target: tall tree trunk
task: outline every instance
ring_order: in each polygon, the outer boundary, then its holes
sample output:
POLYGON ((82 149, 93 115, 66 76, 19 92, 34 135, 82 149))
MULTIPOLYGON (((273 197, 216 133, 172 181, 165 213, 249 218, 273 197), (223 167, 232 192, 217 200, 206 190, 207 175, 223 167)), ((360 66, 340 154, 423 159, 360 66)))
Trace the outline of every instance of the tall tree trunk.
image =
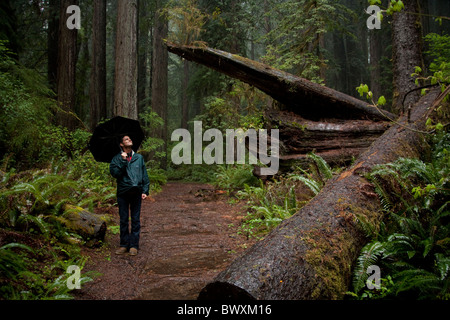
POLYGON ((382 54, 381 48, 383 47, 381 41, 381 35, 377 30, 373 30, 369 32, 370 58, 370 74, 371 82, 370 87, 374 97, 374 101, 378 101, 378 98, 382 95, 381 80, 381 52, 382 54))
MULTIPOLYGON (((152 109, 163 119, 164 123, 163 128, 159 129, 154 133, 155 137, 162 139, 164 142, 163 151, 167 152, 167 131, 168 109, 168 53, 164 45, 164 39, 166 39, 168 35, 168 20, 162 15, 160 10, 163 6, 163 1, 157 1, 157 9, 155 15, 155 22, 153 43, 152 90, 152 109)), ((163 160, 161 164, 162 169, 166 167, 167 161, 163 160)))
POLYGON ((117 1, 112 1, 114 2, 107 3, 107 29, 109 24, 112 30, 108 35, 107 33, 107 45, 110 46, 110 55, 112 63, 107 63, 107 118, 113 118, 115 111, 115 103, 114 99, 115 95, 115 74, 116 48, 115 44, 117 36, 117 1))
POLYGON ((59 10, 60 1, 56 0, 50 0, 49 3, 48 31, 47 37, 48 51, 48 65, 48 70, 47 77, 50 88, 56 92, 57 81, 58 55, 59 14, 60 8, 59 10))
POLYGON ((394 84, 393 111, 399 113, 405 110, 402 108, 408 108, 420 99, 420 91, 409 93, 412 89, 416 88, 415 81, 411 76, 416 66, 423 68, 422 51, 422 39, 421 22, 419 12, 418 0, 403 0, 405 7, 401 12, 394 13, 393 18, 392 32, 394 76, 394 84))
POLYGON ((114 102, 114 110, 115 115, 124 116, 133 119, 138 119, 137 96, 137 0, 118 0, 117 24, 116 45, 115 85, 114 102))
POLYGON ((77 52, 77 28, 69 29, 67 26, 67 19, 72 15, 65 12, 70 5, 78 5, 78 0, 62 0, 60 4, 60 8, 58 57, 57 80, 57 93, 60 110, 57 115, 58 121, 59 124, 70 129, 74 129, 79 124, 76 116, 74 112, 76 95, 76 74, 77 52))
POLYGON ((94 6, 92 40, 92 66, 90 84, 90 126, 93 130, 101 119, 105 119, 107 116, 106 85, 106 2, 102 0, 94 0, 94 6))
POLYGON ((138 114, 140 114, 144 111, 147 106, 148 102, 147 97, 147 67, 148 47, 149 43, 148 34, 151 27, 148 22, 149 18, 149 13, 148 2, 145 0, 138 0, 138 85, 137 89, 138 99, 138 114))
POLYGON ((188 129, 189 111, 189 100, 188 95, 189 73, 189 61, 185 60, 183 62, 183 66, 182 93, 182 111, 181 128, 188 129))

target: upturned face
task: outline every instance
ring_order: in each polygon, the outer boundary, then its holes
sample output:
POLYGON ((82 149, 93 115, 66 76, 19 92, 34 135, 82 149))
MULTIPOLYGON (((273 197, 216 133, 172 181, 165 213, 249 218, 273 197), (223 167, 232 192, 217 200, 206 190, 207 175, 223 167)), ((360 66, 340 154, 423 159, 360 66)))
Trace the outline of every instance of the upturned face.
POLYGON ((122 142, 120 144, 121 147, 126 147, 124 148, 132 147, 133 145, 133 143, 130 137, 129 136, 125 136, 122 140, 122 142))

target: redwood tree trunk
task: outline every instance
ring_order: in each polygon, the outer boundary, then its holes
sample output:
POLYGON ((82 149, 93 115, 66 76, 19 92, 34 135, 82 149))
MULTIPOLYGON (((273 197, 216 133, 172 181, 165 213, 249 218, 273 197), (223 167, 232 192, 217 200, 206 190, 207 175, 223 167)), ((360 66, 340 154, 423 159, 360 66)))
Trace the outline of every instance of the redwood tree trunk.
POLYGON ((416 0, 403 0, 405 7, 402 11, 394 13, 393 17, 392 32, 393 56, 394 93, 393 102, 393 110, 397 113, 403 112, 404 108, 408 108, 419 100, 420 96, 420 91, 413 92, 407 95, 403 104, 403 101, 407 93, 416 87, 414 78, 410 76, 414 72, 416 65, 423 69, 422 50, 422 40, 421 21, 419 13, 419 6, 416 0))
POLYGON ((92 130, 96 127, 99 121, 107 117, 106 85, 106 2, 102 0, 94 0, 93 28, 92 43, 92 66, 90 84, 90 126, 92 130))
POLYGON ((56 92, 57 80, 58 56, 58 47, 59 25, 59 10, 60 3, 56 0, 50 0, 48 9, 49 11, 47 37, 48 67, 47 76, 50 88, 56 92))
MULTIPOLYGON (((162 128, 158 128, 153 134, 153 136, 162 139, 165 143, 162 151, 167 151, 167 130, 168 108, 168 53, 164 46, 163 40, 167 38, 168 32, 168 22, 165 17, 161 15, 161 9, 163 6, 163 1, 157 1, 157 9, 155 13, 155 23, 153 43, 152 76, 152 110, 158 114, 164 121, 164 124, 162 128)), ((166 160, 161 165, 162 169, 166 167, 166 160)))
POLYGON ((70 15, 65 12, 70 5, 78 5, 78 0, 62 0, 60 4, 60 11, 58 45, 58 56, 57 79, 57 94, 60 110, 57 115, 59 124, 68 128, 71 130, 77 126, 78 121, 74 113, 75 108, 76 90, 76 74, 77 52, 77 29, 69 29, 66 24, 70 15))
POLYGON ((114 112, 116 116, 123 116, 134 119, 138 119, 137 106, 137 0, 118 0, 117 24, 116 39, 116 47, 115 52, 116 56, 114 102, 115 103, 114 112))
POLYGON ((168 50, 179 55, 187 60, 198 62, 218 71, 248 83, 258 88, 284 104, 283 110, 269 110, 266 115, 269 126, 277 127, 280 131, 281 153, 280 162, 282 169, 297 165, 303 165, 307 160, 306 156, 308 152, 314 151, 330 163, 342 165, 347 163, 356 157, 362 152, 388 128, 390 124, 382 120, 386 120, 382 114, 395 117, 387 111, 380 111, 364 102, 342 93, 270 67, 264 64, 219 50, 178 45, 171 43, 167 43, 168 50))
POLYGON ((402 117, 399 121, 401 125, 393 126, 359 157, 352 167, 328 182, 320 193, 295 215, 283 223, 234 262, 201 291, 198 299, 244 299, 260 299, 264 300, 279 299, 291 300, 300 299, 342 299, 349 286, 353 264, 367 240, 355 219, 362 217, 374 224, 379 223, 382 219, 381 207, 373 186, 364 176, 376 165, 394 161, 400 157, 418 157, 428 151, 428 147, 422 134, 405 128, 416 130, 423 130, 431 107, 439 105, 443 97, 439 90, 434 90, 420 100, 411 112, 411 122, 408 123, 407 116, 402 117))
POLYGON ((182 93, 182 100, 181 107, 182 105, 181 112, 182 110, 181 128, 188 129, 189 107, 188 89, 189 79, 189 61, 185 60, 183 62, 183 71, 182 88, 183 92, 182 93))

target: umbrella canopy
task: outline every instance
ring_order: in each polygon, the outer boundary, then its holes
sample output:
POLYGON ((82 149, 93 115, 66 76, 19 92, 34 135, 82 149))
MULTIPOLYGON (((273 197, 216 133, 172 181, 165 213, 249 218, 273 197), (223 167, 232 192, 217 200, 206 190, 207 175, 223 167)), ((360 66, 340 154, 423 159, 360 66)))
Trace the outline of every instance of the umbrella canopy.
POLYGON ((118 116, 113 118, 102 124, 98 125, 95 129, 88 146, 96 161, 110 163, 114 156, 121 152, 120 143, 119 139, 125 135, 129 136, 133 142, 133 150, 137 152, 144 138, 144 133, 140 125, 139 121, 118 116))

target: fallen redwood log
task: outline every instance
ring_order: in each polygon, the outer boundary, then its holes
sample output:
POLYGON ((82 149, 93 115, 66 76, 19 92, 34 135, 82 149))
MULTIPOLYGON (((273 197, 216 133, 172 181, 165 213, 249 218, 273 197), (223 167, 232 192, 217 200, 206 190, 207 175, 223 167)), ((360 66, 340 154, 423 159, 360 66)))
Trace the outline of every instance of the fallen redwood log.
MULTIPOLYGON (((356 119, 369 119, 377 121, 383 121, 387 120, 377 109, 369 107, 367 103, 335 90, 271 67, 262 63, 223 51, 206 47, 185 46, 167 42, 166 45, 169 51, 187 60, 202 64, 208 67, 256 87, 284 105, 287 111, 291 111, 307 119, 316 120, 331 118, 351 120, 356 119)), ((394 117, 391 113, 383 110, 383 114, 394 117)))
POLYGON ((449 93, 448 89, 442 95, 439 90, 434 90, 420 100, 413 108, 409 123, 406 115, 399 120, 399 124, 391 127, 362 154, 351 168, 329 181, 321 192, 294 216, 287 220, 236 260, 201 291, 198 299, 259 299, 263 300, 278 299, 294 300, 299 299, 342 299, 350 283, 353 263, 367 240, 358 226, 357 219, 362 217, 376 225, 382 220, 382 212, 379 201, 372 184, 364 178, 364 174, 370 171, 373 166, 394 161, 400 157, 418 157, 429 151, 423 135, 416 130, 423 130, 430 111, 441 102, 445 95, 449 93))
POLYGON ((275 124, 279 130, 280 150, 280 166, 288 169, 296 165, 302 166, 308 161, 307 154, 312 151, 323 158, 331 165, 344 165, 355 159, 363 152, 391 126, 391 123, 379 121, 361 120, 353 120, 349 121, 336 119, 327 119, 327 121, 313 121, 305 119, 291 112, 271 111, 266 114, 267 119, 270 123, 275 124))
POLYGON ((331 164, 346 164, 353 160, 386 130, 390 124, 383 115, 387 115, 393 120, 393 115, 386 111, 370 107, 367 103, 337 91, 282 71, 274 69, 267 65, 226 52, 214 49, 177 45, 170 42, 166 43, 168 50, 188 60, 202 64, 215 70, 245 82, 258 88, 281 103, 280 110, 270 110, 266 112, 266 118, 269 127, 277 127, 280 131, 280 141, 283 146, 280 151, 280 166, 283 172, 294 166, 304 166, 307 162, 306 154, 313 151, 331 164))

